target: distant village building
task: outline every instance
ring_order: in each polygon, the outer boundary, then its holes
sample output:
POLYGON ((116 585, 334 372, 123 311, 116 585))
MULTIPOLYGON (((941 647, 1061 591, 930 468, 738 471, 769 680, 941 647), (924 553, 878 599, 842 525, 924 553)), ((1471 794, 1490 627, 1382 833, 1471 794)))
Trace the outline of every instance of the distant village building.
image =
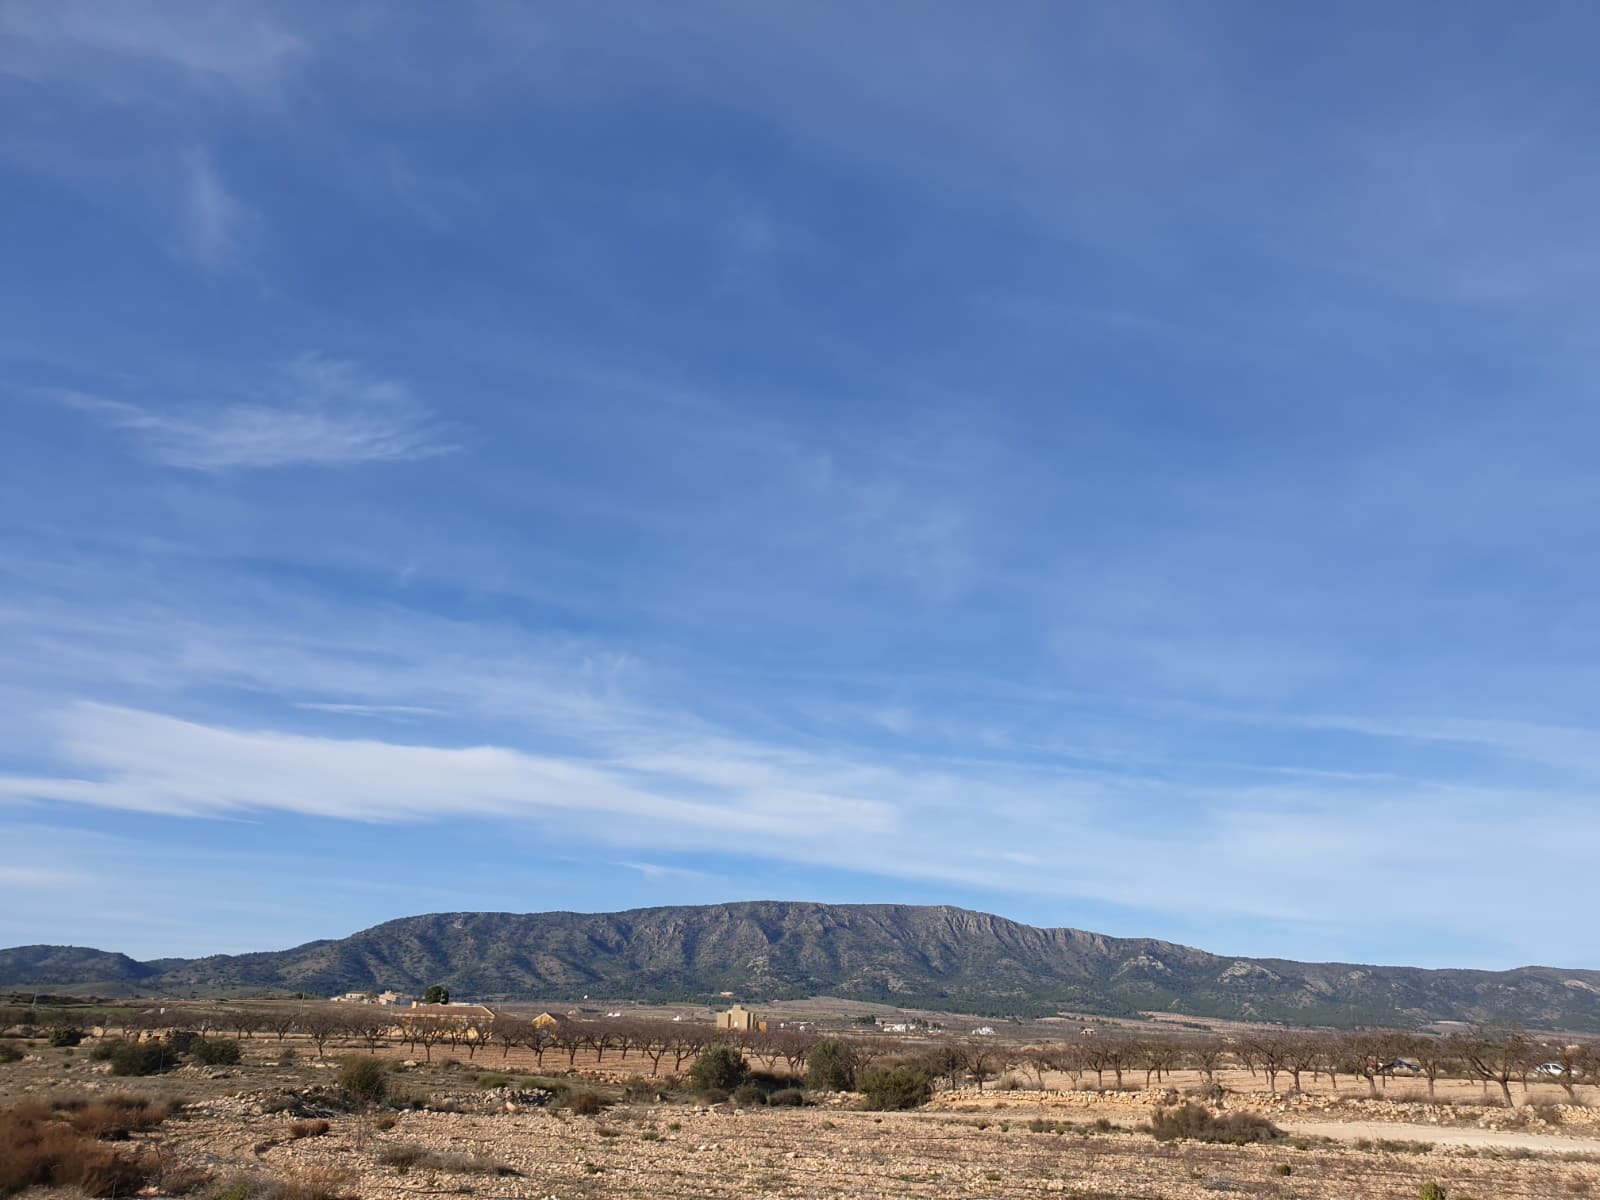
POLYGON ((994 1027, 985 1025, 975 1028, 971 1031, 974 1036, 993 1036, 997 1033, 994 1027))
POLYGON ((716 1028, 720 1030, 741 1031, 753 1031, 765 1028, 765 1023, 757 1020, 756 1015, 738 1004, 734 1004, 731 1008, 716 1015, 716 1028))
POLYGON ((375 994, 368 992, 349 992, 332 998, 333 1002, 371 1004, 386 1006, 416 1004, 413 997, 390 991, 375 994))
POLYGON ((540 1013, 532 1019, 531 1023, 535 1029, 551 1029, 558 1025, 564 1019, 546 1011, 540 1013))

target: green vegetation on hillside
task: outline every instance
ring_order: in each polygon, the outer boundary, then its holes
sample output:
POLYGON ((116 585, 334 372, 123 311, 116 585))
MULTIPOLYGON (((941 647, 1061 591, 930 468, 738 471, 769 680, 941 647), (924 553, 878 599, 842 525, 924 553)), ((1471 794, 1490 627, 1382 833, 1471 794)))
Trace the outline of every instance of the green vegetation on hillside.
POLYGON ((0 986, 75 986, 88 977, 144 993, 181 996, 306 993, 314 996, 389 987, 418 992, 434 987, 458 997, 572 999, 592 994, 656 1001, 713 1001, 726 991, 758 1003, 819 995, 995 1016, 1034 1016, 1069 1010, 1115 1016, 1151 1011, 1311 1025, 1416 1024, 1440 1019, 1600 1030, 1600 972, 1535 968, 1493 973, 1230 958, 1156 940, 1112 938, 1073 929, 1042 929, 951 907, 753 902, 739 904, 645 909, 613 914, 453 913, 401 918, 336 941, 320 941, 280 952, 141 963, 103 951, 64 947, 26 947, 0 951, 0 986))

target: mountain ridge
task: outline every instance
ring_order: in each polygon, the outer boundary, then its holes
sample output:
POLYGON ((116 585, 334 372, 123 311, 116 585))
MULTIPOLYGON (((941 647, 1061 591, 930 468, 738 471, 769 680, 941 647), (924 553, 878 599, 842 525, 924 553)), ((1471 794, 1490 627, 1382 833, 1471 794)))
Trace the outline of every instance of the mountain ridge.
POLYGON ((340 992, 390 987, 408 991, 443 982, 456 994, 492 1000, 568 1000, 591 994, 659 1001, 711 999, 725 990, 757 1002, 819 995, 993 1015, 1040 1015, 1065 1010, 1117 1016, 1152 1010, 1201 1017, 1273 1020, 1296 1024, 1423 1024, 1447 1019, 1600 1031, 1600 971, 1531 966, 1502 971, 1386 966, 1220 955, 1156 938, 1120 938, 1069 927, 1041 928, 953 906, 752 901, 731 904, 651 907, 611 913, 437 913, 397 918, 339 939, 321 939, 280 951, 143 961, 89 947, 27 946, 0 950, 0 986, 91 987, 102 994, 225 995, 340 992))

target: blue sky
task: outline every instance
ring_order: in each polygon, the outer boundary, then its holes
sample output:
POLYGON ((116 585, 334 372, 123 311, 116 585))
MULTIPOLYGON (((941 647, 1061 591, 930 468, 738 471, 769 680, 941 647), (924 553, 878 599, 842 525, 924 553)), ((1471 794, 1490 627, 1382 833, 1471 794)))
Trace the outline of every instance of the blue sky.
POLYGON ((958 903, 1030 921, 1181 940, 1226 952, 1443 965, 1598 965, 1600 724, 1595 377, 1600 242, 1593 6, 1126 4, 260 5, 9 0, 0 25, 0 944, 71 941, 147 956, 277 948, 421 911, 615 908, 764 897, 958 903))

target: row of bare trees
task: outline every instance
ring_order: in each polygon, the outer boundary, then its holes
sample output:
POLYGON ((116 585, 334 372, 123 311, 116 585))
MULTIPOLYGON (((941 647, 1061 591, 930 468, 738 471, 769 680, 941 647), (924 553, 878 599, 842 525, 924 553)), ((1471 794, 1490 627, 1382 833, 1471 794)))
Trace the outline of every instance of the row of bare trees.
POLYGON ((1360 1080, 1371 1096, 1396 1076, 1424 1079, 1431 1098, 1441 1078, 1469 1079, 1498 1088, 1506 1104, 1514 1104, 1511 1083, 1519 1083, 1525 1092, 1532 1076, 1559 1085, 1574 1102, 1578 1083, 1600 1079, 1600 1043, 1536 1038, 1517 1030, 1462 1032, 1443 1037, 1391 1030, 1327 1032, 1268 1029, 1226 1038, 1111 1038, 1049 1044, 1028 1048, 1017 1066, 1033 1069, 1041 1080, 1046 1070, 1066 1073, 1076 1084, 1092 1073, 1101 1088, 1110 1074, 1120 1089, 1128 1076, 1142 1074, 1145 1087, 1160 1083, 1175 1070, 1194 1070, 1211 1083, 1222 1068, 1244 1069, 1276 1093, 1285 1082, 1291 1089, 1302 1090, 1308 1077, 1337 1089, 1341 1078, 1360 1080))
MULTIPOLYGON (((1095 1036, 1028 1046, 993 1038, 906 1040, 843 1032, 855 1060, 863 1066, 887 1054, 916 1053, 931 1073, 950 1082, 984 1083, 1008 1072, 1043 1088, 1050 1076, 1067 1076, 1074 1086, 1160 1086, 1175 1071, 1193 1071, 1212 1084, 1223 1069, 1244 1070, 1274 1092, 1324 1080, 1336 1090, 1342 1079, 1363 1083, 1371 1096, 1396 1076, 1424 1079, 1431 1097, 1439 1079, 1472 1079, 1498 1091, 1506 1104, 1514 1104, 1512 1086, 1538 1079, 1559 1085, 1573 1101, 1580 1082, 1600 1082, 1600 1043, 1541 1038, 1516 1030, 1478 1030, 1439 1037, 1393 1030, 1322 1032, 1271 1028, 1228 1036, 1095 1036)), ((99 1010, 98 1018, 123 1037, 180 1028, 206 1036, 311 1040, 320 1057, 330 1044, 359 1045, 371 1052, 386 1044, 403 1045, 431 1060, 436 1045, 474 1060, 479 1052, 527 1050, 542 1069, 547 1059, 571 1069, 580 1055, 625 1067, 630 1060, 676 1073, 711 1044, 732 1043, 770 1070, 802 1074, 819 1034, 806 1030, 724 1031, 691 1022, 638 1019, 564 1020, 540 1029, 526 1016, 502 1011, 490 1016, 423 1013, 369 1005, 311 1002, 301 1004, 132 1007, 99 1010)), ((0 1008, 0 1028, 82 1026, 91 1018, 87 1010, 0 1008)))

